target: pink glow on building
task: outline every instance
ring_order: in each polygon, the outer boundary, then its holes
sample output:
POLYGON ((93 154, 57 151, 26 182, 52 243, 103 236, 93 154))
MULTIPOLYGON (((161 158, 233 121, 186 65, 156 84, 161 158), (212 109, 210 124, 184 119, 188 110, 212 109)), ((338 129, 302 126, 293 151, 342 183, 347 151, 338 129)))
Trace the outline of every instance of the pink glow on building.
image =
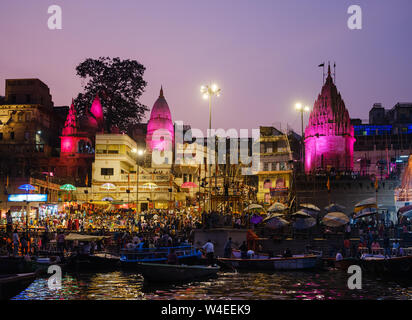
POLYGON ((309 173, 319 168, 327 170, 333 168, 337 170, 353 170, 353 155, 355 138, 354 137, 354 129, 350 122, 350 117, 343 100, 332 79, 329 65, 328 72, 328 76, 320 94, 315 102, 314 107, 310 115, 309 122, 305 130, 305 172, 309 173))
POLYGON ((150 152, 154 150, 172 150, 173 143, 174 139, 174 128, 169 107, 163 94, 163 89, 161 88, 159 97, 154 104, 151 113, 149 121, 147 127, 146 144, 147 148, 150 152))
POLYGON ((103 127, 104 120, 103 109, 99 98, 97 94, 92 104, 90 111, 93 116, 97 122, 97 123, 100 129, 101 128, 103 127))
POLYGON ((76 137, 68 136, 65 136, 61 137, 61 152, 64 153, 71 153, 76 152, 76 137))

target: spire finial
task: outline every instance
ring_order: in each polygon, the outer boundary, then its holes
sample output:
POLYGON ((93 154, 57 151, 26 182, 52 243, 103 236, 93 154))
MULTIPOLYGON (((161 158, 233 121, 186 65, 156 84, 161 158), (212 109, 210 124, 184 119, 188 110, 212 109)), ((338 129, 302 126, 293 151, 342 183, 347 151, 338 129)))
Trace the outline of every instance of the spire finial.
POLYGON ((329 60, 328 65, 328 76, 330 76, 331 75, 330 62, 329 60))
POLYGON ((164 98, 162 85, 161 87, 159 97, 162 98, 164 98))

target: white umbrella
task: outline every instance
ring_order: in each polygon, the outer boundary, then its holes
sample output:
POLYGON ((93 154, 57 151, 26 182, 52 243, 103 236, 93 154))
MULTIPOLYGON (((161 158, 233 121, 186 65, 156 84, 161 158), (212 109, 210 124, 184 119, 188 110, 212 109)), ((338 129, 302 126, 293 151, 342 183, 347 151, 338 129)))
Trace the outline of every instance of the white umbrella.
POLYGON ((116 189, 116 186, 114 184, 110 183, 106 183, 102 185, 101 188, 108 190, 112 190, 116 189))
POLYGON ((265 227, 272 229, 278 229, 283 227, 289 224, 289 222, 284 219, 277 217, 275 217, 270 219, 266 222, 265 227))
POLYGON ((316 225, 316 221, 314 218, 310 217, 311 218, 299 218, 294 222, 293 227, 296 229, 308 229, 316 225))
POLYGON ((316 206, 312 204, 308 203, 303 203, 305 204, 301 204, 300 207, 314 211, 320 212, 321 211, 320 208, 319 208, 316 206))
POLYGON ((311 215, 306 212, 302 210, 300 210, 292 214, 292 217, 301 218, 312 218, 311 215))
POLYGON ((279 202, 276 202, 274 203, 269 207, 267 211, 270 212, 281 212, 287 209, 287 207, 283 204, 279 202))
POLYGON ((350 221, 349 217, 345 214, 341 212, 333 212, 329 213, 323 217, 322 222, 326 225, 330 227, 337 227, 345 225, 350 221))
POLYGON ((261 205, 257 204, 250 204, 249 206, 244 209, 247 211, 256 209, 260 209, 263 210, 263 207, 261 205))

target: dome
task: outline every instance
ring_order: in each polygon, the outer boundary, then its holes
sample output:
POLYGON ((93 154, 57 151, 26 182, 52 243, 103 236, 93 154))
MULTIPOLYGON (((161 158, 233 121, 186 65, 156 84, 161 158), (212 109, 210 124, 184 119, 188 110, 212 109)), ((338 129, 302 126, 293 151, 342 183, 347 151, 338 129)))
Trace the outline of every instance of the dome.
POLYGON ((153 135, 156 132, 166 136, 169 134, 169 138, 165 137, 164 136, 164 140, 168 140, 173 144, 174 134, 174 128, 173 124, 170 110, 166 100, 163 94, 163 89, 161 88, 160 92, 159 97, 154 104, 151 113, 149 121, 147 127, 147 132, 146 141, 147 147, 150 151, 161 146, 160 149, 164 150, 166 146, 164 142, 160 144, 156 141, 152 141, 153 135))

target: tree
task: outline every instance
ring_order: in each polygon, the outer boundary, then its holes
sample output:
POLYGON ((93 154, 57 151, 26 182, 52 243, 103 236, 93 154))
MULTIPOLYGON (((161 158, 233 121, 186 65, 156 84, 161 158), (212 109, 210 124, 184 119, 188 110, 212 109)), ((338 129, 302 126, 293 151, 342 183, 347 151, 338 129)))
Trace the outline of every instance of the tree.
POLYGON ((120 60, 120 58, 99 57, 98 59, 93 59, 89 58, 82 62, 76 67, 77 75, 86 80, 86 82, 83 86, 84 93, 79 93, 75 101, 75 105, 78 112, 79 116, 86 114, 96 94, 98 93, 103 109, 105 120, 106 131, 110 133, 113 127, 117 127, 121 131, 127 131, 129 126, 140 123, 143 116, 149 109, 138 101, 147 84, 143 79, 145 67, 135 60, 120 60))

